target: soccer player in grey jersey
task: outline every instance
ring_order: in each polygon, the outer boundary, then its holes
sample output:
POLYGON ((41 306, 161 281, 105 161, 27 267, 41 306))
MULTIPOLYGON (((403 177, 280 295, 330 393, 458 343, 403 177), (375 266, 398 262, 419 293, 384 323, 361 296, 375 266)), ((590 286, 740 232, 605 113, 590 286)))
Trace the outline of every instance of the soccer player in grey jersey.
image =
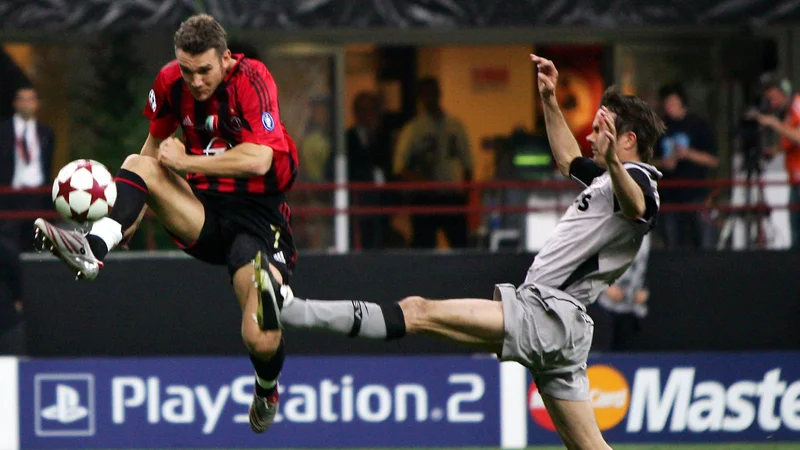
POLYGON ((561 173, 586 187, 572 204, 535 260, 521 287, 504 284, 495 286, 494 300, 482 299, 429 300, 421 297, 409 297, 389 306, 349 300, 339 301, 307 300, 294 297, 289 288, 279 286, 270 272, 263 271, 256 278, 257 287, 281 294, 262 297, 277 299, 278 304, 264 307, 282 307, 280 318, 285 327, 325 329, 355 337, 382 339, 399 338, 409 333, 422 333, 498 354, 501 360, 518 361, 531 371, 547 409, 562 439, 569 449, 607 449, 590 404, 586 364, 593 333, 593 323, 585 308, 631 264, 646 233, 653 227, 659 206, 657 183, 661 173, 647 163, 651 158, 654 144, 665 128, 655 112, 640 99, 610 90, 605 93, 593 123, 593 131, 587 138, 592 145, 593 158, 582 157, 578 144, 568 127, 556 101, 557 70, 551 61, 531 54, 538 71, 538 83, 549 140, 561 173))

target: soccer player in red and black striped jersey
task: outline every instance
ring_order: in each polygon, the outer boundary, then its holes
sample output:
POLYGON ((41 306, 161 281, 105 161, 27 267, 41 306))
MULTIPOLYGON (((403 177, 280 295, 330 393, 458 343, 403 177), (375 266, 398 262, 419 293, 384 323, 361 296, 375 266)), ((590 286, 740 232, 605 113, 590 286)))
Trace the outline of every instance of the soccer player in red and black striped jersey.
POLYGON ((281 284, 288 285, 297 258, 290 226, 290 210, 283 195, 293 184, 298 168, 296 147, 281 121, 275 81, 262 62, 231 53, 227 46, 226 33, 217 21, 208 15, 196 15, 185 21, 174 36, 176 59, 161 69, 149 93, 144 113, 150 121, 150 132, 140 154, 128 156, 116 178, 118 197, 109 216, 96 222, 88 234, 59 229, 40 218, 36 222, 37 246, 50 249, 83 279, 95 279, 107 253, 133 234, 149 205, 179 246, 194 258, 214 264, 227 265, 242 311, 242 333, 256 372, 254 399, 250 409, 250 424, 254 432, 263 432, 273 423, 278 405, 277 379, 284 361, 283 341, 278 316, 281 305, 281 284), (264 267, 273 275, 272 283, 264 287, 261 275, 254 287, 254 273, 261 273, 261 255, 265 255, 264 267), (182 127, 183 141, 172 136, 182 127))

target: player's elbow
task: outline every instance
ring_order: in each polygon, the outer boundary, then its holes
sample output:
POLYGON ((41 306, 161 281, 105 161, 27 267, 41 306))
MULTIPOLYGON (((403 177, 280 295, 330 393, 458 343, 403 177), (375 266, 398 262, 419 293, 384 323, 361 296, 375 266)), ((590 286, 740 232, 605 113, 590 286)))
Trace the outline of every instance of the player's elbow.
POLYGON ((626 208, 621 208, 623 215, 627 218, 633 220, 637 220, 641 219, 645 216, 646 210, 646 205, 643 200, 640 205, 638 202, 633 204, 626 208))
POLYGON ((570 178, 570 170, 571 160, 570 162, 558 161, 557 165, 558 165, 559 172, 566 178, 570 178))
POLYGON ((250 176, 263 176, 270 170, 273 158, 273 150, 269 147, 263 146, 259 146, 260 148, 256 151, 252 153, 248 159, 248 165, 247 170, 250 176))

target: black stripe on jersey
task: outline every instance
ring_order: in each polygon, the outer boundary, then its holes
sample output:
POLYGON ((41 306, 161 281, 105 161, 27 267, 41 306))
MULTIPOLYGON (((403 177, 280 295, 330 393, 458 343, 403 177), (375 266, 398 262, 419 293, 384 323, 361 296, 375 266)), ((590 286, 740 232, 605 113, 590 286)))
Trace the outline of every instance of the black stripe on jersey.
POLYGON ((273 162, 265 175, 265 189, 267 193, 279 192, 279 188, 276 167, 275 169, 274 157, 273 162))
POLYGON ((592 273, 599 271, 599 252, 589 257, 576 268, 572 273, 557 289, 564 291, 573 284, 592 273))
POLYGON ((570 177, 584 185, 584 187, 588 187, 596 177, 598 177, 606 171, 599 167, 591 158, 585 157, 576 157, 570 162, 569 171, 570 177))
POLYGON ((269 109, 265 111, 272 111, 272 101, 270 92, 263 77, 261 77, 257 70, 247 62, 243 71, 248 78, 255 81, 262 88, 262 92, 261 92, 264 96, 264 100, 266 105, 269 109))
POLYGON ((170 102, 173 114, 175 115, 178 123, 182 123, 182 118, 180 117, 181 109, 181 105, 183 93, 183 84, 182 80, 178 80, 172 84, 170 91, 170 102))
POLYGON ((243 114, 239 114, 241 115, 240 119, 241 117, 242 128, 250 132, 252 132, 252 128, 249 123, 244 117, 243 114))
POLYGON ((265 81, 263 79, 253 67, 247 64, 243 68, 243 72, 255 89, 259 96, 262 106, 262 112, 272 111, 272 102, 270 93, 265 81), (263 109, 266 104, 267 109, 263 109))
POLYGON ((238 144, 240 140, 239 140, 234 132, 230 127, 230 110, 229 93, 226 86, 223 84, 218 88, 219 90, 218 121, 219 119, 218 128, 219 132, 222 138, 232 145, 238 144))
MULTIPOLYGON (((262 96, 257 85, 252 78, 249 78, 250 83, 253 87, 257 94, 258 99, 259 103, 260 112, 262 113, 266 111, 265 108, 264 98, 262 96)), ((258 126, 258 124, 249 124, 252 128, 252 125, 258 126)), ((248 122, 245 117, 244 122, 248 122)))
MULTIPOLYGON (((205 149, 210 141, 210 131, 206 131, 206 121, 207 115, 204 103, 193 98, 193 111, 195 127, 195 134, 200 142, 196 143, 192 148, 205 149)), ((218 122, 215 126, 219 127, 219 117, 218 122)))
POLYGON ((290 179, 285 188, 287 189, 293 186, 293 184, 297 176, 298 172, 298 168, 294 158, 292 156, 291 151, 287 152, 287 157, 289 158, 290 166, 290 173, 291 171, 290 179))

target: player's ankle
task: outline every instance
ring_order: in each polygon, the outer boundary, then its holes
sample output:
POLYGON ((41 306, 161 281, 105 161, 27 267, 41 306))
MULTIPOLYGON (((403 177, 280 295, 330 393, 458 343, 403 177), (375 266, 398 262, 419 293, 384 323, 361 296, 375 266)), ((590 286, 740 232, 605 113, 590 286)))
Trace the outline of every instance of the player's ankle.
POLYGON ((273 380, 265 380, 256 375, 255 388, 256 395, 260 397, 267 397, 273 394, 276 390, 278 385, 277 383, 277 379, 273 380))
POLYGON ((381 310, 385 322, 386 330, 386 340, 398 339, 404 337, 406 334, 406 324, 403 310, 399 303, 393 303, 389 305, 380 305, 381 310))
POLYGON ((103 239, 96 235, 90 234, 86 236, 90 248, 92 253, 97 259, 102 261, 109 252, 109 248, 103 239))

